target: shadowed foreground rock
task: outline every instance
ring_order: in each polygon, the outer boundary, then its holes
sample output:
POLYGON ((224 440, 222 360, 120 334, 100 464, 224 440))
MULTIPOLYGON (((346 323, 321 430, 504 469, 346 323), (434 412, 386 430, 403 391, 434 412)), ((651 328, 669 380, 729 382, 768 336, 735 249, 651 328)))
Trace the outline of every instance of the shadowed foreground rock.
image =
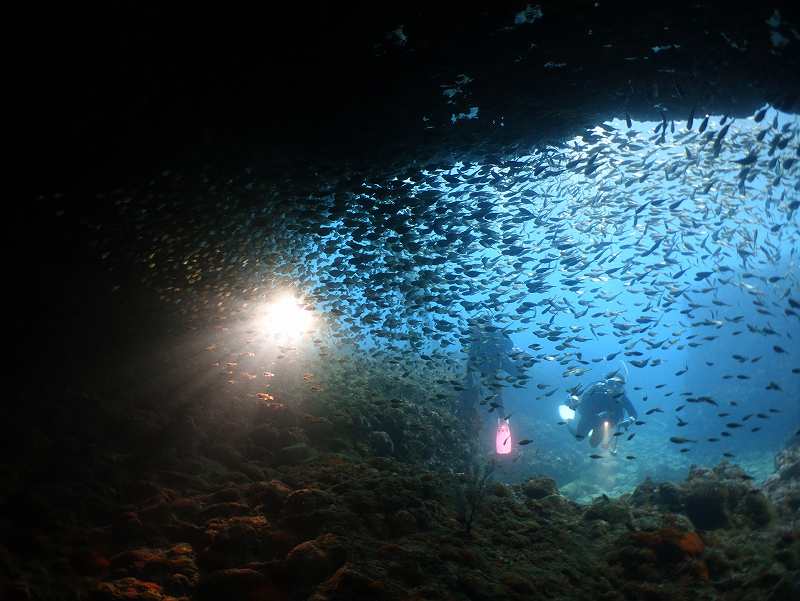
MULTIPOLYGON (((95 512, 81 513, 87 482, 98 479, 118 440, 108 439, 97 460, 33 486, 29 483, 5 498, 0 551, 0 590, 4 599, 181 600, 312 600, 531 599, 789 599, 795 593, 800 565, 800 536, 784 490, 797 485, 791 452, 782 454, 766 495, 736 466, 724 463, 712 469, 695 469, 684 483, 643 482, 632 494, 616 499, 601 497, 589 505, 579 505, 562 496, 552 479, 541 477, 513 487, 497 482, 485 487, 481 507, 467 536, 460 512, 465 477, 355 450, 332 452, 311 442, 312 458, 289 466, 265 451, 261 460, 248 449, 252 438, 240 432, 219 445, 229 445, 248 466, 246 472, 199 451, 176 458, 164 457, 147 471, 116 477, 113 491, 94 496, 95 512)), ((273 414, 286 424, 317 424, 285 407, 273 414)), ((247 424, 254 431, 263 425, 247 424)))

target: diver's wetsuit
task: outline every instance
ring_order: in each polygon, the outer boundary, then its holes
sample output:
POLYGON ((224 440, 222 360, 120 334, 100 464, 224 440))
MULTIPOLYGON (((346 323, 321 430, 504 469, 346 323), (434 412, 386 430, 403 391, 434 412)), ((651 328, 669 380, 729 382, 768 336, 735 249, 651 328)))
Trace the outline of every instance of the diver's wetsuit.
POLYGON ((469 348, 469 354, 466 377, 461 397, 461 404, 460 411, 466 415, 475 411, 479 403, 482 384, 488 382, 489 386, 495 395, 493 402, 498 405, 498 412, 502 411, 502 389, 496 377, 502 369, 512 376, 522 376, 524 369, 509 356, 513 349, 513 343, 509 336, 501 331, 483 332, 474 335, 469 348))
POLYGON ((573 433, 577 436, 583 438, 593 431, 592 445, 596 447, 600 440, 594 436, 594 432, 599 432, 603 421, 608 421, 613 427, 622 421, 626 413, 635 419, 639 418, 635 408, 624 392, 624 384, 613 385, 603 381, 595 384, 584 392, 579 403, 573 407, 576 411, 578 420, 573 433))

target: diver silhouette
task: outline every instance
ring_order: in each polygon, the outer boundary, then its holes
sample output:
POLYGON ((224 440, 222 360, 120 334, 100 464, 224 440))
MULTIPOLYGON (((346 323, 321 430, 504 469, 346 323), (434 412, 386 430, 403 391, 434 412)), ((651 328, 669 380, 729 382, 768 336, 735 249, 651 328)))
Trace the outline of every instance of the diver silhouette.
POLYGON ((485 419, 480 416, 480 406, 488 405, 487 416, 494 414, 498 416, 498 432, 502 429, 505 418, 505 410, 503 400, 503 380, 500 376, 501 370, 516 378, 524 374, 524 368, 521 362, 511 357, 514 350, 513 342, 506 332, 494 326, 473 323, 470 330, 468 346, 468 358, 465 378, 459 401, 458 412, 462 418, 468 421, 476 430, 480 430, 485 419))
POLYGON ((568 428, 572 434, 581 440, 588 436, 590 445, 596 447, 601 444, 606 448, 612 447, 612 452, 616 451, 616 444, 611 445, 610 440, 613 436, 613 432, 629 426, 638 416, 636 409, 625 393, 625 376, 617 370, 604 379, 591 385, 578 399, 567 405, 575 412, 575 418, 567 421, 568 428))

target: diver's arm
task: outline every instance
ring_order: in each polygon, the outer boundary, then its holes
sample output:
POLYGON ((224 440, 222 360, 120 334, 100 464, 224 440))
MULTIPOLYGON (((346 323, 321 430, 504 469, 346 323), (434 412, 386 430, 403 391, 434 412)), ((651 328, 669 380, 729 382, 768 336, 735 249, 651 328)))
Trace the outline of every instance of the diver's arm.
POLYGON ((503 351, 502 358, 502 368, 509 374, 515 376, 520 376, 524 374, 524 370, 520 362, 516 361, 509 357, 507 353, 503 351))
POLYGON ((638 413, 636 409, 628 397, 624 394, 624 408, 629 416, 633 417, 634 419, 638 419, 638 413))

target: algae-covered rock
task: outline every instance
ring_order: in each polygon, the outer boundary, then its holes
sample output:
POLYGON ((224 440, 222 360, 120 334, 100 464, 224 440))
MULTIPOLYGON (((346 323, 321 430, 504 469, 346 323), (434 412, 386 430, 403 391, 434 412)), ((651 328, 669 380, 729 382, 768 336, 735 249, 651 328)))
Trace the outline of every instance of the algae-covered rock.
POLYGON ((350 564, 346 563, 333 574, 330 578, 320 585, 315 593, 310 597, 308 601, 342 601, 359 599, 381 601, 388 601, 398 597, 391 592, 384 581, 372 578, 350 564))
POLYGON ((263 516, 242 516, 208 521, 206 534, 209 544, 198 553, 198 562, 204 570, 212 570, 237 567, 245 564, 250 561, 269 559, 284 551, 280 543, 272 535, 272 527, 263 516))
POLYGON ((312 488, 304 488, 292 492, 286 497, 283 509, 286 514, 291 515, 297 515, 327 507, 333 503, 335 499, 331 494, 321 490, 312 488))
POLYGON ((709 482, 692 487, 685 498, 685 510, 695 527, 706 530, 725 527, 731 522, 727 507, 728 493, 720 484, 709 482))
POLYGON ((216 571, 204 577, 199 584, 197 591, 197 601, 228 601, 234 599, 267 599, 274 589, 268 578, 259 571, 243 568, 235 568, 216 571))
POLYGON ((511 492, 508 486, 501 482, 493 482, 489 487, 489 493, 494 496, 502 498, 506 498, 510 496, 511 492))
POLYGON ((257 482, 251 485, 248 494, 256 500, 263 504, 263 510, 271 512, 280 510, 288 497, 292 493, 292 489, 287 485, 279 480, 274 479, 267 482, 257 482))
POLYGON ((210 505, 201 510, 198 515, 203 521, 215 518, 226 518, 235 516, 248 515, 252 510, 248 505, 237 502, 224 502, 210 505))
POLYGON ((278 450, 275 457, 278 464, 295 465, 308 460, 313 456, 313 450, 306 444, 302 442, 296 444, 284 447, 278 450))
POLYGON ((786 515, 793 515, 800 511, 800 436, 794 436, 787 444, 785 448, 778 453, 775 458, 775 473, 768 478, 764 484, 764 491, 776 507, 779 512, 786 515))
POLYGON ((346 560, 346 549, 335 535, 329 533, 312 540, 303 542, 294 547, 287 555, 286 560, 288 571, 295 585, 301 589, 308 589, 332 575, 346 560))
POLYGON ((281 514, 286 524, 294 531, 306 538, 314 537, 324 532, 332 532, 342 534, 350 530, 356 530, 363 526, 363 521, 343 504, 336 504, 336 497, 329 493, 316 489, 301 489, 293 492, 287 498, 281 514))
POLYGON ((257 426, 250 432, 249 436, 253 444, 268 450, 276 450, 280 448, 281 440, 280 430, 271 424, 262 424, 257 426))
MULTIPOLYGON (((663 584, 678 574, 690 582, 705 582, 708 578, 708 569, 701 557, 705 550, 705 543, 697 533, 673 527, 667 527, 654 531, 639 531, 627 533, 617 541, 609 558, 609 564, 623 567, 626 580, 651 582, 663 584)), ((668 598, 668 597, 645 595, 637 585, 633 598, 668 598)))
POLYGON ((199 573, 196 565, 192 546, 184 543, 176 545, 164 550, 160 549, 140 548, 122 552, 111 558, 109 568, 111 573, 119 577, 133 577, 139 580, 154 582, 158 584, 171 594, 180 593, 192 588, 197 584, 199 573), (180 586, 174 585, 180 582, 180 586))
POLYGON ((719 580, 726 577, 730 574, 732 568, 732 564, 723 551, 719 549, 710 549, 705 556, 705 561, 709 571, 709 574, 712 579, 719 580))
POLYGON ((402 536, 412 534, 416 532, 418 527, 416 518, 412 512, 402 509, 387 515, 387 520, 390 530, 397 536, 402 536))
POLYGON ((663 482, 657 483, 649 478, 638 485, 630 497, 631 504, 638 506, 644 506, 648 505, 671 511, 680 511, 683 505, 683 491, 679 486, 671 482, 663 482))
POLYGON ((328 445, 334 438, 336 434, 336 429, 333 423, 325 417, 321 417, 309 415, 303 415, 301 424, 310 441, 314 444, 320 446, 328 445))
POLYGON ((622 524, 630 522, 632 518, 629 507, 626 503, 608 498, 601 497, 595 500, 585 511, 584 516, 585 520, 602 520, 613 525, 622 524))
POLYGON ((167 595, 159 584, 153 582, 145 581, 132 577, 126 577, 113 581, 100 583, 93 592, 92 597, 93 601, 171 601, 175 599, 171 596, 167 595))
POLYGON ((636 530, 650 531, 658 529, 661 525, 661 521, 657 515, 648 513, 646 514, 635 514, 630 525, 636 530))
POLYGON ((368 440, 370 448, 375 455, 380 456, 390 456, 394 454, 395 446, 391 437, 386 431, 373 431, 369 433, 368 440))
POLYGON ((211 443, 203 446, 203 452, 205 456, 218 462, 230 469, 238 469, 242 463, 243 459, 241 452, 229 444, 221 443, 211 443))
POLYGON ((758 491, 754 491, 744 497, 744 501, 741 505, 741 512, 750 522, 753 527, 763 527, 769 524, 773 519, 775 512, 768 498, 762 493, 758 491))
POLYGON ((670 511, 679 511, 683 505, 682 493, 679 487, 670 482, 664 482, 659 484, 656 490, 656 495, 655 499, 657 506, 670 511))
POLYGON ((539 477, 528 480, 523 486, 523 493, 530 499, 540 499, 549 495, 558 494, 558 489, 554 479, 546 477, 539 477))
POLYGON ((505 587, 488 579, 485 575, 480 572, 474 571, 469 571, 462 574, 459 581, 460 588, 469 599, 477 601, 493 601, 504 597, 507 592, 505 587))

